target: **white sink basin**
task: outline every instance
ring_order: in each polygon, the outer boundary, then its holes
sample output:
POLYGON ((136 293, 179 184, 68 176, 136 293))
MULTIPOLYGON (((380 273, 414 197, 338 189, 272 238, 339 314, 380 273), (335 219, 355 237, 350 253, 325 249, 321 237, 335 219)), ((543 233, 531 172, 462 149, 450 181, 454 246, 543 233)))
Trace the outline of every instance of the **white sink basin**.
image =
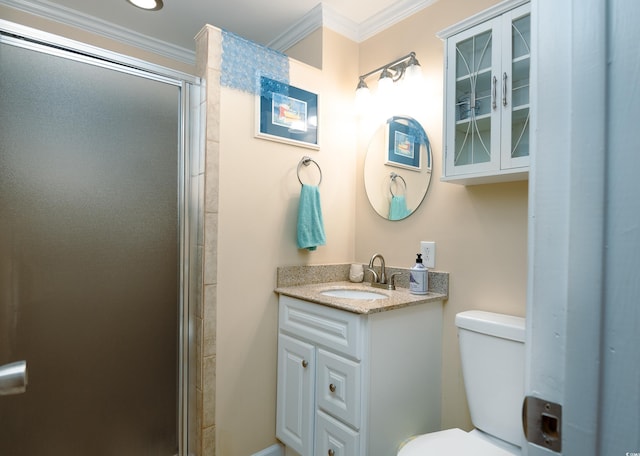
POLYGON ((372 300, 385 299, 389 297, 384 294, 372 291, 363 290, 359 289, 330 289, 319 292, 321 294, 327 296, 333 297, 350 299, 367 300, 372 300))

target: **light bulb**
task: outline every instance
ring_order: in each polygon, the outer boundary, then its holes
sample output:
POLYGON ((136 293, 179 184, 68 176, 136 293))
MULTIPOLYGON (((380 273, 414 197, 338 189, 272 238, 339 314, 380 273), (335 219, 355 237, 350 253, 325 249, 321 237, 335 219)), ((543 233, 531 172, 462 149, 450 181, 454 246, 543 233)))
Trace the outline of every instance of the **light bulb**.
POLYGON ((386 118, 394 114, 397 101, 396 85, 391 77, 384 77, 379 80, 374 104, 379 116, 382 118, 386 118))
POLYGON ((413 82, 420 79, 422 76, 422 70, 420 65, 418 64, 411 64, 406 68, 404 78, 408 81, 413 82))
POLYGON ((163 6, 162 0, 126 0, 131 4, 139 8, 151 11, 160 10, 163 6))
POLYGON ((356 114, 359 115, 363 114, 367 112, 370 106, 371 100, 371 94, 369 89, 365 86, 363 87, 359 87, 356 91, 355 98, 355 102, 356 114))
POLYGON ((390 96, 393 89, 393 80, 391 76, 381 77, 378 82, 378 92, 381 98, 385 98, 390 96))

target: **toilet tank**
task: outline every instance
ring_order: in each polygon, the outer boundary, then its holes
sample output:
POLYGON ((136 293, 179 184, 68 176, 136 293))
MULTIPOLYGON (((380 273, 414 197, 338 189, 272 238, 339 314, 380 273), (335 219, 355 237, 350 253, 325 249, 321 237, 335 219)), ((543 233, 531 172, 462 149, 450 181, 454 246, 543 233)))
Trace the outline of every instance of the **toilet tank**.
POLYGON ((521 421, 521 408, 524 395, 524 371, 525 353, 524 349, 525 327, 524 318, 482 311, 466 311, 456 315, 463 376, 472 422, 476 428, 490 435, 518 446, 522 445, 523 434, 521 421))

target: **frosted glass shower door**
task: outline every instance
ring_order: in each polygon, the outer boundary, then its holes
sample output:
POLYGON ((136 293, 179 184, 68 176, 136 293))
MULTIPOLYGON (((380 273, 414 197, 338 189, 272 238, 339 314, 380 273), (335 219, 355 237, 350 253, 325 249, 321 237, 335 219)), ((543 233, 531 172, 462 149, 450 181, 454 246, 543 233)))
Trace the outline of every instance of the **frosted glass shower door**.
POLYGON ((25 394, 0 397, 0 455, 15 456, 173 456, 178 452, 177 399, 179 265, 178 190, 180 87, 76 60, 0 43, 0 365, 23 359, 28 363, 29 383, 25 394))

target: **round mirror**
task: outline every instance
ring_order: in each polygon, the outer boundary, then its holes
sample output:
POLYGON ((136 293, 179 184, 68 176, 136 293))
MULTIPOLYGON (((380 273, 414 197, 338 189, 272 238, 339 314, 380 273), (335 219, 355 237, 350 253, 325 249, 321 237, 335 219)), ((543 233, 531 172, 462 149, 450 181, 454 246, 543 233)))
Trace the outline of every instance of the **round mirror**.
POLYGON ((364 166, 364 178, 365 188, 370 204, 379 215, 388 220, 401 220, 412 214, 419 206, 425 197, 431 180, 432 158, 430 143, 422 126, 414 118, 403 116, 393 116, 373 134, 366 154, 364 166))

